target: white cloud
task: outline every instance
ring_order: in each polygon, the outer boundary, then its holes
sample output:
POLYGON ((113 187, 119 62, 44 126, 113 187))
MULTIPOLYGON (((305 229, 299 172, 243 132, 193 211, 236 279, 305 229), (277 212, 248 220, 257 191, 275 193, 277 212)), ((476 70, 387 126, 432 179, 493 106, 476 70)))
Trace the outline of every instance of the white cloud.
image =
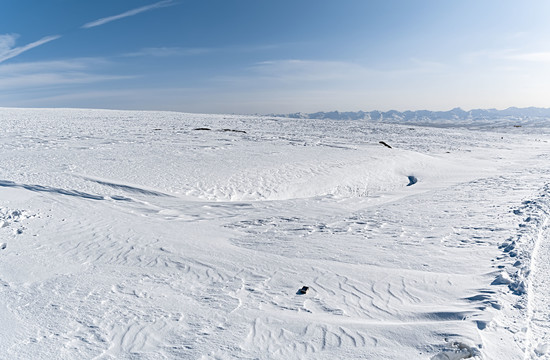
POLYGON ((462 55, 461 58, 466 64, 482 63, 486 63, 490 60, 492 65, 496 61, 503 61, 509 63, 513 61, 515 65, 522 62, 539 63, 550 63, 550 51, 541 51, 523 52, 517 49, 488 49, 467 53, 462 55))
POLYGON ((5 35, 0 35, 0 55, 6 53, 14 47, 18 35, 14 34, 3 34, 5 35))
POLYGON ((407 65, 399 68, 380 69, 368 67, 358 63, 342 61, 296 60, 280 60, 259 62, 248 69, 248 74, 240 77, 226 77, 217 80, 257 83, 259 80, 267 82, 291 85, 298 87, 311 86, 326 86, 330 88, 339 87, 346 90, 351 87, 362 88, 369 84, 384 82, 407 77, 442 73, 446 68, 443 64, 415 59, 411 59, 407 65))
POLYGON ((15 44, 16 35, 11 35, 0 35, 0 63, 12 58, 16 57, 22 53, 44 44, 49 42, 60 38, 61 36, 57 35, 53 36, 46 36, 39 40, 21 47, 13 47, 15 44))
POLYGON ((59 61, 32 62, 13 64, 0 65, 0 90, 23 90, 21 89, 37 90, 37 88, 44 88, 75 84, 84 84, 132 78, 132 76, 126 76, 99 74, 93 69, 108 63, 102 59, 89 58, 87 59, 78 59, 59 61))
POLYGON ((70 60, 48 61, 30 62, 6 64, 0 65, 0 78, 4 78, 7 76, 14 76, 22 74, 27 74, 31 73, 57 71, 79 71, 87 69, 92 61, 97 62, 102 60, 90 59, 89 60, 81 59, 79 60, 70 60))
POLYGON ((530 53, 524 53, 511 55, 507 57, 508 59, 515 60, 531 62, 537 62, 550 63, 550 52, 534 52, 530 53))
POLYGON ((102 75, 82 73, 39 73, 37 74, 31 74, 21 75, 4 79, 0 83, 0 90, 11 90, 25 88, 31 88, 35 90, 40 87, 48 87, 64 85, 93 83, 114 80, 126 79, 130 77, 126 76, 122 76, 102 75))
POLYGON ((131 57, 147 56, 158 57, 181 56, 188 56, 199 55, 209 53, 214 51, 213 49, 205 48, 191 48, 169 47, 158 47, 154 48, 144 48, 136 52, 132 53, 125 54, 122 56, 131 57))
POLYGON ((294 60, 278 60, 274 61, 266 61, 258 63, 251 68, 254 73, 263 77, 281 81, 309 81, 348 80, 367 77, 374 72, 373 71, 360 65, 348 62, 334 61, 295 60, 294 60))
POLYGON ((182 56, 193 56, 216 53, 233 53, 256 52, 266 51, 276 49, 283 45, 279 45, 269 44, 267 45, 235 46, 225 46, 213 48, 197 48, 175 47, 157 47, 143 48, 138 51, 121 55, 124 57, 135 57, 144 56, 159 57, 182 56))
POLYGON ((171 6, 176 4, 171 0, 165 0, 153 4, 134 9, 125 12, 120 14, 103 18, 84 24, 81 28, 90 28, 106 24, 107 23, 124 18, 132 16, 148 11, 159 8, 171 6))

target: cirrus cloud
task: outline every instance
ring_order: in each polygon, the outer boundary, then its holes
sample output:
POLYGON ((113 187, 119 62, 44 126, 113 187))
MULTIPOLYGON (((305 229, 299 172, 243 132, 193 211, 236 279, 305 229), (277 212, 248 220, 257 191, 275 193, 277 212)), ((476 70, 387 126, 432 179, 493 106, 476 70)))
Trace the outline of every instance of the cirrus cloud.
POLYGON ((85 24, 80 28, 91 28, 106 24, 107 23, 124 18, 132 16, 148 11, 159 8, 171 6, 176 4, 171 0, 165 0, 149 5, 130 10, 117 15, 101 18, 91 22, 85 24))
POLYGON ((16 39, 19 35, 11 34, 7 34, 3 35, 0 35, 0 63, 17 56, 27 51, 39 46, 60 38, 60 35, 48 36, 44 37, 39 40, 20 47, 14 47, 16 39))
POLYGON ((98 69, 109 65, 109 62, 100 58, 83 58, 81 59, 76 59, 57 61, 28 62, 13 64, 0 65, 0 90, 6 90, 27 89, 35 91, 38 89, 45 89, 68 85, 96 83, 107 81, 135 78, 135 76, 124 76, 98 73, 98 69))

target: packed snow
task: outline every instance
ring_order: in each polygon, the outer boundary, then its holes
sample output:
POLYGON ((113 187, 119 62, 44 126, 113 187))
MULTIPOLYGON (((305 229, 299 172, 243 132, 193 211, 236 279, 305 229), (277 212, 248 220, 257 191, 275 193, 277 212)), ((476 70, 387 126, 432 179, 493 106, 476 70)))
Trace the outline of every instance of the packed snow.
POLYGON ((550 160, 550 130, 534 122, 514 125, 426 127, 359 120, 322 120, 251 116, 61 109, 0 109, 0 358, 11 359, 534 359, 550 358, 550 160))

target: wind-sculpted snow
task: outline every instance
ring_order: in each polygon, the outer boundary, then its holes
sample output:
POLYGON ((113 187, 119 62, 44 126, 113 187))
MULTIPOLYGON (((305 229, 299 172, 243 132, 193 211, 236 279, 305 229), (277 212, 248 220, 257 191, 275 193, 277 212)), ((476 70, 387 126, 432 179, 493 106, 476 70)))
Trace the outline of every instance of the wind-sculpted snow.
POLYGON ((548 336, 548 223, 549 137, 525 128, 447 129, 359 121, 295 120, 269 117, 59 109, 0 109, 0 152, 0 358, 19 359, 419 359, 532 359, 548 357, 550 340, 548 336))

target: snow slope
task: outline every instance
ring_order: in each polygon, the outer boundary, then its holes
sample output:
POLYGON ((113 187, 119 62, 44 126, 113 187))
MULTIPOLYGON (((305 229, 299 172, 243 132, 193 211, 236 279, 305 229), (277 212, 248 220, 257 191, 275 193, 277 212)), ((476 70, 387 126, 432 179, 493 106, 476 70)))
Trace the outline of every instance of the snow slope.
POLYGON ((550 357, 548 259, 550 248, 548 231, 550 158, 549 131, 534 124, 477 129, 417 127, 359 121, 302 120, 277 118, 172 113, 57 109, 0 109, 0 348, 0 358, 19 359, 336 359, 482 359, 536 359, 550 357), (307 294, 298 294, 301 286, 310 286, 307 294), (380 140, 392 145, 392 150, 379 144, 380 140))

